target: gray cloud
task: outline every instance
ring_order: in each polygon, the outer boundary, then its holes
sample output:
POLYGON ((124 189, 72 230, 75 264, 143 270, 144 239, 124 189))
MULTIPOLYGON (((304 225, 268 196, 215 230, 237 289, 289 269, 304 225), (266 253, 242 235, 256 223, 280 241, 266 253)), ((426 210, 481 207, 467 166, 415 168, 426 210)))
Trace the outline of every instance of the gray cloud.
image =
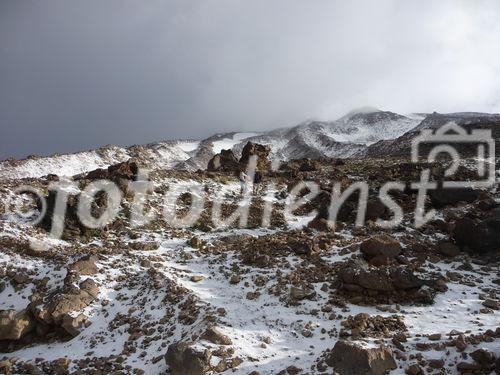
POLYGON ((37 1, 3 0, 0 4, 0 158, 80 150, 109 143, 125 145, 172 138, 203 137, 219 131, 238 130, 261 130, 294 124, 310 117, 335 118, 355 107, 369 105, 401 112, 422 111, 500 111, 500 4, 496 1, 438 1, 403 2, 395 0, 365 1, 248 1, 226 0, 194 1, 190 0, 148 1, 117 0, 67 1, 63 0, 37 1))

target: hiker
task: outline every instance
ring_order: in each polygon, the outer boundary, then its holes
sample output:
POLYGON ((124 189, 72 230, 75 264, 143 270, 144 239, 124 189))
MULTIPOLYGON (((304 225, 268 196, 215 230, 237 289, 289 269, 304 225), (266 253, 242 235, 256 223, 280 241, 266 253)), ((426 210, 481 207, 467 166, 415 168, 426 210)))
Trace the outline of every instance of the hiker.
POLYGON ((258 171, 255 171, 254 175, 253 184, 253 192, 254 194, 258 194, 260 186, 260 184, 262 181, 262 172, 258 171))

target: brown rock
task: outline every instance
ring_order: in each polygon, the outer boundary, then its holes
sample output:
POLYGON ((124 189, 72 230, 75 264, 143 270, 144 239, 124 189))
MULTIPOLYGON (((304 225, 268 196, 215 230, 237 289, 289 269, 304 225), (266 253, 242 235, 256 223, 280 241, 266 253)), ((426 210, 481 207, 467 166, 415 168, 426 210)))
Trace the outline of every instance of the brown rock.
POLYGON ((98 273, 98 268, 95 263, 97 261, 97 257, 93 256, 86 256, 81 258, 72 264, 68 267, 68 271, 71 271, 76 272, 81 275, 93 275, 97 273, 98 273))
POLYGON ((495 361, 495 355, 491 352, 482 348, 470 353, 471 358, 477 363, 481 365, 483 367, 488 367, 492 366, 495 361))
POLYGON ((454 257, 460 254, 460 250, 459 247, 454 244, 450 242, 441 242, 443 243, 439 243, 436 247, 436 251, 440 254, 447 257, 454 257))
POLYGON ((376 258, 381 258, 389 260, 393 259, 401 253, 401 246, 399 242, 392 237, 386 234, 382 234, 371 238, 365 241, 361 245, 361 251, 365 258, 370 261, 376 258))
POLYGON ((422 375, 424 374, 422 370, 418 364, 411 364, 405 371, 405 373, 408 375, 422 375))
POLYGON ((432 334, 428 336, 429 340, 433 341, 437 341, 441 339, 441 334, 437 333, 436 334, 432 334))
POLYGON ((74 311, 78 311, 90 305, 96 298, 99 292, 99 286, 91 279, 87 279, 80 284, 80 287, 67 293, 62 293, 55 296, 44 306, 31 305, 31 309, 38 320, 40 320, 48 324, 60 324, 64 316, 74 311))
POLYGON ((221 152, 212 157, 213 158, 209 160, 207 168, 208 171, 226 171, 226 172, 230 171, 235 172, 239 170, 240 166, 232 150, 221 150, 221 152))
POLYGON ((304 288, 300 288, 292 286, 290 290, 290 298, 293 300, 297 301, 305 299, 311 299, 315 297, 316 293, 313 289, 304 288))
POLYGON ((222 345, 232 345, 232 341, 228 336, 221 332, 218 328, 214 327, 210 327, 201 335, 201 339, 203 339, 215 344, 222 345))
POLYGON ((397 368, 397 365, 389 349, 384 347, 376 348, 364 348, 354 343, 338 340, 325 362, 332 367, 341 374, 346 375, 356 375, 360 374, 371 375, 381 375, 385 374, 389 371, 397 368))
POLYGON ((444 367, 444 360, 440 359, 430 359, 428 363, 429 367, 435 369, 440 369, 444 367))
POLYGON ((324 218, 317 217, 308 223, 307 227, 321 232, 330 232, 335 230, 335 223, 324 218))
POLYGON ((481 366, 478 364, 463 362, 459 362, 456 367, 459 373, 472 373, 477 372, 481 370, 481 366))
POLYGON ((376 220, 380 218, 385 218, 388 214, 389 209, 378 199, 372 199, 367 202, 366 213, 366 220, 376 220))
POLYGON ((26 310, 16 313, 15 310, 0 310, 0 340, 18 340, 31 331, 35 328, 35 324, 33 320, 29 315, 26 310))
POLYGON ((182 342, 178 342, 170 345, 165 356, 166 363, 170 368, 171 375, 205 375, 210 369, 211 352, 207 350, 202 351, 198 350, 188 343, 182 342))
POLYGON ((195 282, 200 282, 204 280, 204 277, 200 275, 194 275, 190 277, 190 281, 195 282))
POLYGON ((496 300, 491 299, 487 299, 481 304, 486 307, 495 310, 499 310, 500 308, 500 302, 496 300))
POLYGON ((301 370, 295 366, 288 366, 286 370, 287 374, 291 375, 295 375, 299 374, 301 370))
POLYGON ((246 167, 250 159, 250 157, 255 155, 257 158, 257 162, 256 169, 262 171, 270 169, 270 162, 268 159, 271 149, 269 146, 267 146, 251 142, 247 142, 242 151, 242 155, 239 161, 240 164, 246 167))
POLYGON ((84 327, 86 322, 87 322, 87 318, 84 314, 80 314, 76 316, 73 316, 69 314, 64 314, 62 320, 61 326, 67 333, 73 337, 78 336, 84 327))

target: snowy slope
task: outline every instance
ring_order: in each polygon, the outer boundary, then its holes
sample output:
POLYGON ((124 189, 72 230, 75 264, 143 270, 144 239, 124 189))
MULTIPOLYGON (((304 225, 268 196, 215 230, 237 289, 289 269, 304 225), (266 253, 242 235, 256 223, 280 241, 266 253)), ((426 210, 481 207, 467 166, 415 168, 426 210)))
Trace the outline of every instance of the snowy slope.
POLYGON ((293 127, 258 133, 250 132, 238 132, 218 134, 203 140, 176 140, 153 143, 145 145, 137 145, 126 148, 110 146, 95 150, 63 155, 44 157, 32 157, 24 160, 0 162, 0 178, 31 178, 54 174, 70 176, 121 162, 133 157, 150 169, 174 168, 191 170, 204 169, 211 157, 224 149, 232 149, 238 157, 244 145, 249 141, 271 146, 271 157, 281 160, 286 160, 299 158, 350 157, 360 154, 370 145, 378 141, 394 139, 414 128, 419 124, 423 117, 418 115, 406 116, 370 108, 365 108, 350 113, 335 121, 308 121, 293 127))
POLYGON ((4 161, 0 163, 0 177, 7 178, 23 178, 40 177, 49 174, 55 174, 63 176, 69 176, 104 167, 124 161, 130 158, 130 156, 126 149, 112 146, 95 150, 76 153, 72 154, 56 155, 42 158, 34 157, 18 161, 4 161))

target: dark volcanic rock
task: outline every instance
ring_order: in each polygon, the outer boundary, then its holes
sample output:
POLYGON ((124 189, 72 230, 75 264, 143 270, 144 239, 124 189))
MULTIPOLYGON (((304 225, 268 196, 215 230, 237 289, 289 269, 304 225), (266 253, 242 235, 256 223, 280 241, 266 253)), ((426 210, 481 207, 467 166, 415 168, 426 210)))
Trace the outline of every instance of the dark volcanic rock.
POLYGON ((268 158, 271 151, 270 147, 255 143, 249 141, 244 147, 242 151, 242 155, 239 161, 243 166, 247 165, 249 161, 251 156, 256 155, 257 157, 257 170, 264 171, 270 169, 270 162, 268 158))
POLYGON ((221 152, 212 157, 208 163, 207 170, 211 171, 237 172, 241 168, 232 150, 221 150, 221 152))
POLYGON ((390 301, 425 303, 432 303, 435 294, 438 289, 435 280, 423 279, 415 275, 411 269, 402 266, 372 267, 357 261, 348 261, 338 272, 340 284, 340 291, 350 297, 352 302, 361 303, 365 303, 374 301, 390 301))
POLYGON ((453 235, 456 242, 459 246, 465 250, 478 253, 497 252, 500 250, 500 209, 495 209, 484 219, 465 217, 456 221, 453 235))
POLYGON ((396 257, 401 253, 402 248, 400 244, 397 240, 390 236, 385 234, 383 234, 371 238, 365 241, 361 245, 361 251, 364 257, 369 261, 378 260, 382 263, 388 260, 394 259, 396 257))
POLYGON ((433 190, 429 190, 429 196, 431 203, 433 207, 440 208, 449 205, 455 205, 461 202, 471 203, 475 201, 480 197, 481 191, 468 188, 441 188, 433 190))

